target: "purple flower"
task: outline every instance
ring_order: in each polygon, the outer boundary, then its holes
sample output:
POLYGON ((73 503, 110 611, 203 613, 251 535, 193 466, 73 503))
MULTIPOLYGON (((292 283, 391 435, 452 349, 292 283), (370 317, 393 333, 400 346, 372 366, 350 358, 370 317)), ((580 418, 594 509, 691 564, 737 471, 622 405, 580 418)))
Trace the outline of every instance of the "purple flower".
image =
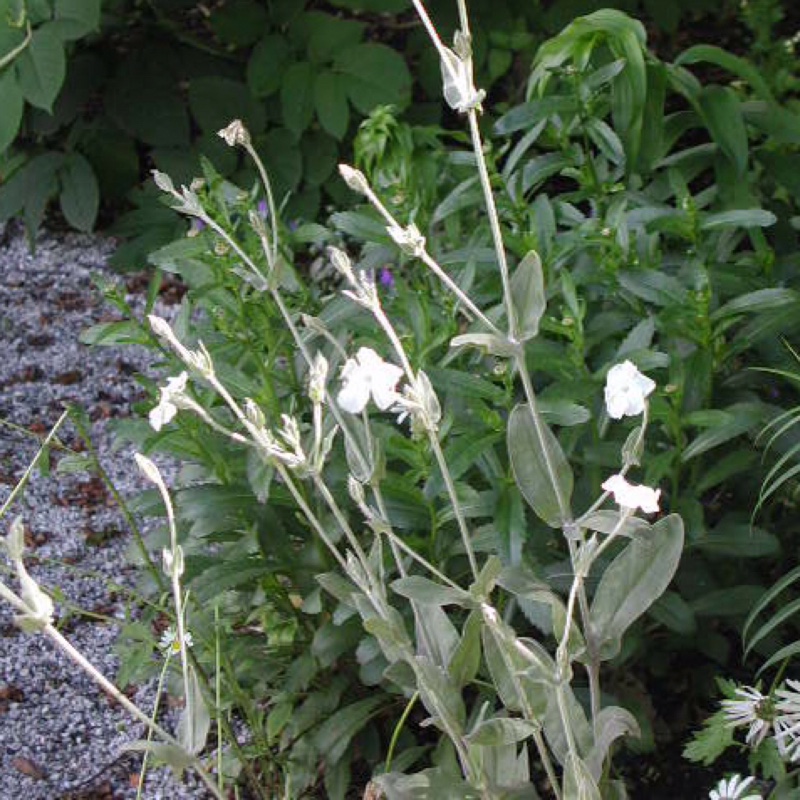
POLYGON ((264 219, 268 218, 269 211, 267 201, 263 199, 258 202, 257 207, 257 211, 260 216, 264 219))
POLYGON ((393 290, 395 287, 395 279, 391 270, 387 267, 382 267, 379 274, 379 284, 388 290, 393 290))

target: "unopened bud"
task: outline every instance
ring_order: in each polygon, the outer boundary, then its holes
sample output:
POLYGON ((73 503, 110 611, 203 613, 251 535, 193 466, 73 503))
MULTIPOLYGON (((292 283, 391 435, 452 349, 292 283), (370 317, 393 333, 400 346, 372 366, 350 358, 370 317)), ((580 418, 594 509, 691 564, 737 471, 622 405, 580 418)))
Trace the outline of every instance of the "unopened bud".
POLYGON ((218 135, 230 146, 248 146, 251 140, 248 132, 241 120, 235 119, 225 128, 218 131, 218 135))
POLYGON ((162 483, 161 475, 157 467, 153 461, 147 457, 139 453, 135 453, 134 458, 140 470, 144 476, 154 484, 158 484, 162 483))
POLYGON ((355 192, 366 195, 369 191, 369 185, 367 179, 361 171, 345 164, 339 164, 339 170, 340 174, 349 188, 355 192))
POLYGON ((175 193, 175 187, 169 175, 158 170, 152 170, 153 179, 159 189, 164 192, 171 193, 175 193))

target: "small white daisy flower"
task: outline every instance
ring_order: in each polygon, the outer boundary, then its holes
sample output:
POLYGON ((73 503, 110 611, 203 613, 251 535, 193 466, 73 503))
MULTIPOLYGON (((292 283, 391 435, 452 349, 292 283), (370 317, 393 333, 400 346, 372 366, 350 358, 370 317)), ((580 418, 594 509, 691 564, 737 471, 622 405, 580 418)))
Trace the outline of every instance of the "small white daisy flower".
POLYGON ((724 699, 721 704, 729 727, 748 727, 746 742, 750 747, 756 747, 762 743, 770 731, 774 717, 774 703, 771 697, 763 695, 758 689, 748 686, 739 686, 735 691, 735 699, 724 699))
POLYGON ((709 794, 709 800, 763 800, 760 794, 745 794, 750 784, 753 782, 754 778, 750 777, 743 779, 738 775, 735 775, 727 780, 721 779, 716 788, 711 790, 709 794))
POLYGON ((396 365, 386 362, 371 348, 361 347, 354 358, 348 359, 342 369, 341 375, 343 385, 337 397, 337 403, 344 410, 354 414, 360 413, 365 408, 371 396, 379 410, 385 411, 396 403, 400 396, 395 388, 403 373, 402 369, 396 365))
POLYGON ((625 416, 636 416, 643 413, 646 399, 656 387, 655 382, 641 373, 631 361, 627 360, 612 367, 607 374, 604 394, 607 411, 610 417, 614 419, 620 419, 625 416))
MULTIPOLYGON (((181 647, 177 632, 173 626, 169 626, 163 633, 159 642, 159 647, 164 653, 177 654, 181 651, 181 647)), ((184 641, 187 648, 191 648, 193 645, 192 633, 185 631, 184 641)))
POLYGON ((639 508, 646 513, 656 513, 659 509, 660 490, 655 490, 647 486, 631 484, 619 473, 608 478, 602 485, 603 489, 613 494, 615 502, 622 508, 633 509, 639 508))

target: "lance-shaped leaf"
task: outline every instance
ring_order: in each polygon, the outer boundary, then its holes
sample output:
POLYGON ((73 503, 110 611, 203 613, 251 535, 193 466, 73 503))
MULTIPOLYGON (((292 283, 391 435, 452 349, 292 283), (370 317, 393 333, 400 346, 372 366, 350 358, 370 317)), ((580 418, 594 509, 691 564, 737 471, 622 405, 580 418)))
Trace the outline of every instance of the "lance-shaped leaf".
POLYGON ((561 447, 553 433, 540 417, 534 413, 528 404, 519 404, 511 412, 508 424, 508 448, 513 471, 520 491, 536 513, 545 523, 554 528, 561 527, 571 516, 569 504, 573 487, 573 474, 561 447))
POLYGON ((205 745, 210 727, 210 716, 194 669, 190 664, 189 669, 188 691, 190 695, 185 698, 185 707, 178 724, 177 737, 182 746, 190 753, 196 755, 202 751, 205 745))
POLYGON ((590 616, 592 633, 602 658, 606 660, 613 657, 619 652, 622 636, 631 624, 649 608, 666 590, 678 566, 684 542, 684 527, 681 517, 673 514, 657 522, 650 531, 642 531, 628 544, 603 573, 592 604, 590 616))
POLYGON ((436 725, 454 741, 458 741, 463 734, 466 712, 460 691, 453 686, 446 672, 424 657, 417 655, 412 664, 417 680, 421 699, 436 725))
POLYGON ((535 337, 538 333, 540 320, 544 313, 546 306, 546 300, 542 267, 540 257, 536 251, 530 251, 517 266, 511 279, 512 300, 516 318, 516 325, 515 336, 521 342, 535 337))
POLYGON ((599 782, 604 762, 614 741, 621 736, 629 735, 640 737, 641 733, 637 721, 629 711, 617 706, 607 706, 600 711, 594 724, 594 744, 586 760, 586 764, 595 780, 599 782))
POLYGON ((572 800, 602 800, 602 795, 586 763, 581 759, 569 753, 564 766, 564 774, 563 797, 572 800))
MULTIPOLYGON (((565 768, 569 755, 569 746, 558 696, 556 691, 550 691, 547 697, 547 706, 543 721, 544 732, 548 743, 555 757, 565 768)), ((589 753, 593 742, 592 729, 582 705, 577 699, 569 684, 565 683, 560 687, 564 694, 563 703, 566 711, 572 739, 579 755, 583 756, 589 753)))
POLYGON ((493 747, 520 742, 530 737, 539 730, 539 725, 521 719, 501 718, 496 717, 481 721, 466 737, 470 743, 493 747))

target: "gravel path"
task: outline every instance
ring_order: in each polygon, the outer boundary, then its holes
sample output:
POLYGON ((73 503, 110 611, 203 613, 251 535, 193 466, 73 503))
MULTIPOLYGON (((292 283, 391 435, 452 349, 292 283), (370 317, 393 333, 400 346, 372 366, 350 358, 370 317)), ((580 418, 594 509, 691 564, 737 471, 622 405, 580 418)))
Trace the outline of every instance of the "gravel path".
MULTIPOLYGON (((0 251, 0 419, 42 436, 48 432, 68 402, 82 406, 92 421, 92 439, 121 494, 130 496, 143 486, 128 451, 111 452, 108 419, 129 415, 131 402, 142 395, 132 375, 147 370, 148 353, 142 349, 88 348, 77 341, 80 331, 111 316, 92 280, 99 274, 115 277, 105 264, 113 244, 94 237, 41 235, 32 256, 22 235, 14 232, 0 251)), ((121 753, 121 745, 142 736, 142 726, 135 724, 72 664, 40 636, 22 634, 12 623, 10 610, 0 604, 0 800, 125 800, 136 797, 139 758, 121 753)), ((46 587, 59 587, 64 598, 55 602, 63 633, 108 677, 115 677, 117 661, 111 650, 118 630, 113 623, 92 621, 69 609, 80 608, 120 620, 126 612, 126 596, 111 592, 107 581, 133 587, 135 577, 124 556, 131 542, 123 520, 101 482, 85 474, 44 476, 35 474, 23 496, 0 523, 3 536, 12 518, 20 514, 28 532, 28 561, 31 573, 46 587)), ((35 439, 4 425, 0 429, 0 505, 5 501, 39 447, 35 439)), ((149 773, 143 797, 176 800, 208 796, 189 778, 184 786, 173 783, 167 770, 149 773)), ((145 711, 153 704, 149 686, 135 696, 145 711)), ((69 425, 60 431, 61 440, 72 446, 79 438, 69 425)))

